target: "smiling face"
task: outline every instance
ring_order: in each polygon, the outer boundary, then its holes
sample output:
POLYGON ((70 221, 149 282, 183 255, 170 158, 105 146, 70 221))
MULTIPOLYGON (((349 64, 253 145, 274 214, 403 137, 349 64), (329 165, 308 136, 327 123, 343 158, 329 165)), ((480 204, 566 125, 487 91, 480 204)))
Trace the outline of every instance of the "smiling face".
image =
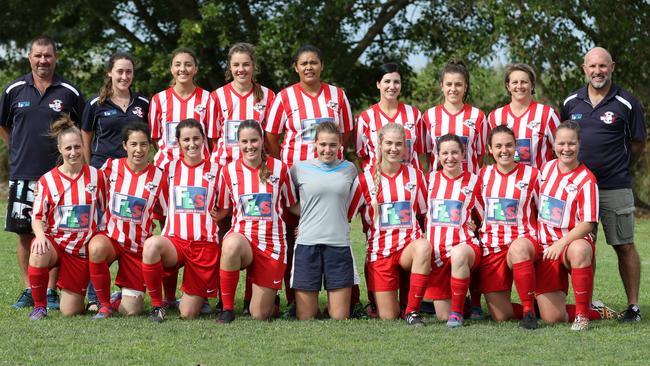
POLYGON ((393 72, 391 73, 387 73, 383 75, 381 80, 375 84, 380 92, 380 96, 382 100, 391 101, 397 100, 400 94, 401 88, 401 75, 397 72, 393 72))
POLYGON ((596 89, 601 89, 607 87, 611 84, 613 70, 614 72, 615 65, 610 56, 604 49, 596 48, 588 52, 585 58, 584 63, 582 66, 584 72, 591 86, 596 89))
POLYGON ((180 130, 178 142, 183 153, 185 158, 192 159, 200 159, 202 156, 202 152, 204 140, 202 132, 199 128, 191 127, 185 127, 180 130))
POLYGON ((128 92, 129 89, 132 83, 134 72, 134 66, 130 60, 126 59, 118 59, 113 63, 113 67, 107 74, 108 77, 111 78, 113 91, 128 92))
POLYGON ((183 84, 193 84, 193 77, 197 74, 198 70, 198 66, 191 55, 187 53, 180 53, 175 55, 172 61, 171 69, 170 70, 174 79, 176 83, 183 84))
POLYGON ((467 90, 467 84, 465 79, 463 75, 459 73, 445 73, 442 80, 441 84, 441 88, 443 95, 445 99, 445 103, 456 105, 463 104, 465 95, 467 90))
POLYGON ((513 101, 524 102, 529 102, 532 98, 532 94, 533 86, 530 77, 525 71, 515 70, 510 73, 508 82, 506 86, 511 96, 513 101))
POLYGON ((43 45, 34 43, 28 56, 32 71, 33 74, 43 79, 50 79, 54 74, 57 58, 52 45, 43 45))
POLYGON ((438 159, 443 168, 443 170, 447 175, 451 175, 455 176, 462 170, 463 154, 462 146, 455 141, 444 141, 438 145, 438 159))
POLYGON ((75 166, 83 164, 82 146, 82 142, 81 137, 76 133, 72 132, 68 132, 61 135, 59 137, 57 146, 65 164, 71 166, 75 166))
POLYGON ((123 147, 127 153, 127 160, 130 166, 140 167, 145 165, 148 163, 147 158, 150 147, 149 139, 146 134, 140 131, 134 131, 130 133, 127 141, 123 143, 123 147))
POLYGON ((566 128, 559 128, 556 132, 554 144, 554 151, 559 161, 566 166, 571 167, 578 163, 578 155, 580 147, 579 139, 576 131, 566 128))
POLYGON ((238 145, 242 156, 248 165, 256 165, 250 163, 256 163, 261 161, 262 151, 264 142, 258 131, 252 128, 240 128, 238 131, 238 145))
POLYGON ((299 75, 301 83, 309 85, 320 83, 320 78, 323 65, 322 61, 319 59, 318 55, 314 52, 307 51, 300 54, 294 66, 296 73, 299 75))
POLYGON ((317 152, 318 160, 326 164, 330 164, 336 161, 338 152, 341 145, 341 138, 339 134, 332 133, 326 132, 319 132, 316 137, 315 144, 317 152))
POLYGON ((238 83, 247 85, 251 83, 253 75, 255 69, 255 65, 251 58, 249 54, 244 52, 236 52, 231 55, 229 66, 231 74, 233 75, 233 80, 238 83))
POLYGON ((516 142, 514 138, 511 134, 504 132, 498 132, 493 134, 490 144, 488 145, 489 151, 497 164, 504 169, 508 170, 514 166, 515 164, 514 158, 516 149, 516 142))
POLYGON ((401 163, 403 158, 405 141, 405 136, 398 131, 392 130, 387 130, 384 134, 380 141, 380 151, 382 155, 382 161, 389 163, 401 163))

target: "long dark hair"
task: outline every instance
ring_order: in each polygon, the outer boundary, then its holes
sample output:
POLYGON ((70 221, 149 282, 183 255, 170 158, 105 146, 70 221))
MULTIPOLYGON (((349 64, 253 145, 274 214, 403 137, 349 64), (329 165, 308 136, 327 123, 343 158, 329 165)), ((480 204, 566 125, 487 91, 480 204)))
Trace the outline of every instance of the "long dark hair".
MULTIPOLYGON (((107 62, 105 72, 108 74, 112 70, 114 66, 116 61, 124 59, 130 61, 134 69, 136 62, 134 57, 127 53, 123 52, 116 52, 111 56, 107 62)), ((100 105, 105 103, 106 100, 111 98, 113 94, 112 82, 112 78, 110 76, 106 75, 104 82, 99 92, 98 101, 100 105)))
POLYGON ((258 178, 261 184, 266 184, 267 180, 270 175, 270 173, 266 164, 267 158, 267 154, 265 151, 263 142, 264 134, 260 125, 257 121, 253 120, 245 120, 240 123, 237 132, 237 139, 239 139, 240 132, 244 129, 252 129, 256 131, 259 135, 262 142, 262 146, 261 155, 262 162, 260 165, 258 172, 258 178))

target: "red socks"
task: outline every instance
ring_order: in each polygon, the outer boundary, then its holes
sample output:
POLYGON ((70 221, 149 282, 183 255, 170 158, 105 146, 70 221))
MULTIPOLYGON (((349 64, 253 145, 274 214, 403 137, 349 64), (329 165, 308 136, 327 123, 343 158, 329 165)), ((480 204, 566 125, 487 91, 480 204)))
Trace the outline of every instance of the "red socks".
POLYGON ((162 287, 163 267, 161 261, 151 264, 142 263, 142 271, 144 280, 151 299, 151 305, 154 307, 158 307, 162 306, 162 287))
POLYGON ((535 270, 532 261, 528 260, 520 263, 513 264, 512 270, 514 279, 514 282, 521 300, 524 314, 534 311, 534 299, 536 283, 535 270))
POLYGON ((97 295, 97 298, 100 302, 101 306, 110 307, 110 288, 111 280, 109 267, 108 263, 104 261, 97 263, 89 261, 90 278, 97 295))
POLYGON ((408 294, 408 301, 406 309, 404 314, 407 314, 413 311, 419 312, 421 302, 422 302, 424 294, 428 285, 429 275, 415 273, 411 273, 410 278, 410 286, 408 294))
POLYGON ((220 272, 221 298, 223 305, 223 310, 234 310, 234 300, 238 282, 240 274, 239 275, 239 270, 230 271, 221 269, 220 272))
POLYGON ((571 271, 571 279, 574 291, 576 306, 576 314, 587 315, 589 311, 592 293, 594 277, 592 267, 591 266, 583 268, 573 268, 571 271))
MULTIPOLYGON (((466 295, 470 284, 470 277, 460 279, 452 276, 451 279, 451 293, 452 291, 451 300, 451 312, 463 314, 464 307, 466 295)), ((480 293, 478 297, 480 299, 480 293)))
POLYGON ((515 319, 519 320, 523 318, 523 314, 524 314, 522 305, 518 303, 512 303, 512 306, 514 315, 514 319, 515 319))
POLYGON ((252 286, 253 282, 252 281, 252 276, 249 275, 248 267, 246 270, 246 278, 245 285, 244 300, 246 301, 250 301, 252 297, 252 286))
POLYGON ((162 283, 164 290, 164 298, 169 302, 174 302, 176 299, 176 291, 178 279, 178 268, 172 272, 174 273, 169 273, 163 270, 162 279, 162 283))
POLYGON ((28 268, 28 275, 32 292, 32 295, 34 303, 34 307, 41 307, 45 308, 47 304, 46 296, 47 294, 47 288, 49 277, 49 268, 45 267, 41 268, 33 267, 30 265, 28 268))

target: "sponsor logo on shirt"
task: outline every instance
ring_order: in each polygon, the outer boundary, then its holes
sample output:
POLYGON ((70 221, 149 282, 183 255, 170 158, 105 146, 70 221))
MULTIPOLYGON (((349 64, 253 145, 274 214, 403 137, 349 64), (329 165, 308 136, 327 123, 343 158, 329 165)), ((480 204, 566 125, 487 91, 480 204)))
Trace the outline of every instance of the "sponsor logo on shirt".
POLYGON ((144 114, 144 112, 140 106, 137 106, 133 108, 132 113, 140 118, 143 118, 144 114))
POLYGON ((176 186, 174 189, 174 203, 176 212, 181 213, 205 213, 207 208, 206 204, 207 192, 206 188, 202 187, 186 186, 176 186))
POLYGON ((379 207, 379 227, 384 230, 398 228, 412 228, 412 222, 411 207, 409 201, 395 201, 397 202, 382 203, 379 207))
POLYGON ((531 161, 531 140, 527 138, 522 139, 516 139, 516 149, 514 158, 515 162, 520 162, 525 164, 530 165, 531 161))
POLYGON ((486 220, 488 223, 513 225, 517 224, 518 200, 514 199, 493 197, 488 197, 486 201, 486 220))
POLYGON ((571 120, 578 120, 582 119, 582 114, 577 113, 575 114, 571 114, 570 117, 571 120))
POLYGON ((91 205, 63 205, 57 207, 60 219, 58 229, 66 231, 85 231, 90 228, 91 214, 91 205))
POLYGON ((23 108, 28 107, 31 105, 30 101, 21 101, 17 103, 17 107, 19 108, 23 108))
POLYGON ((308 142, 312 142, 315 140, 316 130, 317 125, 324 122, 334 122, 334 119, 331 117, 322 117, 318 118, 305 119, 301 120, 301 127, 302 131, 301 135, 303 141, 308 142))
POLYGON ((242 121, 240 120, 227 120, 225 124, 226 145, 231 147, 236 146, 237 146, 238 141, 237 140, 237 133, 239 126, 240 125, 242 121))
POLYGON ((146 206, 146 199, 141 198, 114 192, 112 214, 117 217, 123 220, 140 224, 142 221, 144 210, 146 206))
POLYGON ((435 199, 430 200, 430 210, 431 224, 439 226, 461 226, 462 208, 462 202, 457 200, 435 199))
POLYGON ((559 199, 554 198, 546 195, 540 195, 540 205, 541 207, 539 211, 540 220, 554 226, 560 226, 562 221, 565 202, 559 199))
POLYGON ((105 117, 118 115, 117 114, 117 110, 113 109, 111 109, 109 110, 105 111, 101 114, 105 117))
POLYGON ((611 124, 615 122, 616 121, 616 117, 614 113, 610 111, 607 111, 600 116, 600 120, 606 124, 611 124))
POLYGON ((240 196, 240 205, 242 209, 242 215, 244 219, 251 220, 260 220, 267 221, 272 220, 272 193, 257 193, 255 194, 249 194, 240 196))
POLYGON ((61 112, 63 108, 63 103, 61 100, 57 99, 56 99, 51 102, 53 103, 49 103, 49 107, 56 112, 61 112))

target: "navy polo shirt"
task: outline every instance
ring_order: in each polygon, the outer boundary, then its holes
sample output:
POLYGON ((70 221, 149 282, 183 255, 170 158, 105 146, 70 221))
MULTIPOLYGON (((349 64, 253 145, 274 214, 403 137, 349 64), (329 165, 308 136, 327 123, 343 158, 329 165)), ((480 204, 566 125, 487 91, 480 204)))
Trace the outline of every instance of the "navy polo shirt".
POLYGON ((591 104, 586 86, 569 96, 564 102, 561 111, 562 120, 572 120, 580 124, 581 145, 579 159, 595 174, 600 189, 610 189, 631 188, 632 177, 630 173, 631 141, 646 141, 646 131, 643 108, 637 100, 629 93, 612 83, 608 95, 595 107, 591 104))
POLYGON ((91 144, 91 158, 90 165, 100 169, 108 158, 119 158, 126 157, 126 152, 122 146, 122 138, 121 133, 124 126, 130 122, 138 121, 148 125, 149 100, 138 93, 131 92, 131 98, 126 113, 109 99, 107 99, 100 105, 98 95, 91 97, 85 108, 82 119, 81 128, 85 131, 94 132, 94 138, 91 144))
POLYGON ((0 126, 10 129, 10 180, 36 180, 55 166, 59 155, 56 145, 56 141, 49 136, 52 123, 64 113, 68 113, 73 121, 79 125, 84 107, 84 99, 78 89, 60 76, 55 74, 52 83, 42 96, 34 84, 33 75, 30 73, 15 80, 6 87, 0 100, 0 126))

